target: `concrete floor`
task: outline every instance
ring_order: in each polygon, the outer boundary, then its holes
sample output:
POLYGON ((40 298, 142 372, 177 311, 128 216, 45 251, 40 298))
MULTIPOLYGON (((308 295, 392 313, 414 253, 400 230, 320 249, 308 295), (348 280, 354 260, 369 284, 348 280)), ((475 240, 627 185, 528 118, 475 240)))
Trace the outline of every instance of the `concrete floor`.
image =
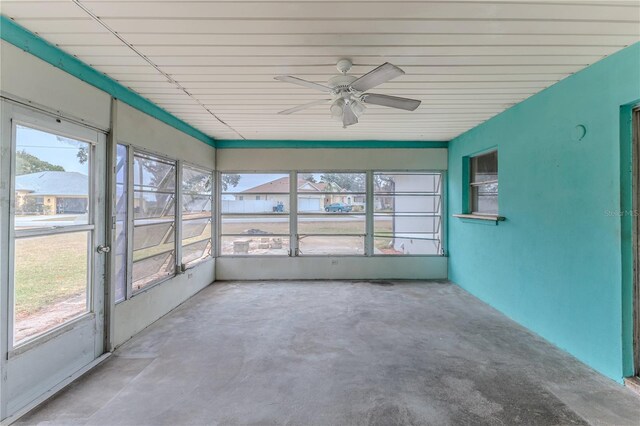
POLYGON ((109 360, 22 420, 20 424, 168 425, 232 424, 277 425, 328 425, 481 424, 502 425, 531 424, 541 425, 594 424, 638 425, 640 421, 640 399, 628 389, 604 377, 519 326, 452 284, 429 282, 398 283, 341 282, 272 282, 264 283, 218 283, 207 288, 121 347, 109 360))

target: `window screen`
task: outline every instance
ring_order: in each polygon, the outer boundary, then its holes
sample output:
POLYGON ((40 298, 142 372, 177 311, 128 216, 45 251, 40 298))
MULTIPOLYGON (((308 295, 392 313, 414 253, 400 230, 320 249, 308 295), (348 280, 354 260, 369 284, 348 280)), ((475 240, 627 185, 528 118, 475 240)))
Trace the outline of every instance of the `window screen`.
POLYGON ((298 238, 298 251, 300 255, 364 255, 365 251, 366 219, 366 173, 343 173, 315 172, 317 173, 298 173, 297 194, 298 214, 297 218, 298 238))
POLYGON ((127 243, 128 199, 128 146, 118 144, 116 148, 115 175, 115 245, 114 249, 115 265, 115 301, 118 302, 125 300, 127 293, 127 258, 128 260, 127 243))
POLYGON ((220 239, 220 254, 236 256, 257 255, 288 255, 290 243, 289 216, 290 206, 290 175, 280 173, 222 173, 220 182, 221 190, 220 210, 221 214, 220 239))
POLYGON ((133 214, 134 218, 133 239, 133 256, 132 281, 133 291, 138 291, 150 285, 175 274, 175 209, 176 187, 176 162, 140 152, 135 152, 133 168, 133 187, 134 195, 133 214))
POLYGON ((442 255, 442 175, 438 173, 414 173, 404 172, 400 173, 380 172, 374 172, 374 255, 442 255))
POLYGON ((182 171, 182 226, 182 261, 183 267, 189 267, 212 256, 212 201, 213 177, 212 172, 184 164, 182 171))

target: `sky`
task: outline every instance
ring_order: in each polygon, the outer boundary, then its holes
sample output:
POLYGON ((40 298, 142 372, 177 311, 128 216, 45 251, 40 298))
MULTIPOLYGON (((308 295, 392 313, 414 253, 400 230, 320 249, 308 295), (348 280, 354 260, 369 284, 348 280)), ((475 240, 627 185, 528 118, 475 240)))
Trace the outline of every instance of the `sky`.
MULTIPOLYGON (((288 176, 288 174, 276 173, 272 174, 241 174, 241 179, 236 187, 229 187, 226 192, 241 192, 259 185, 270 182, 283 177, 288 176)), ((322 173, 310 173, 314 177, 316 181, 321 181, 322 173)))
POLYGON ((241 192, 259 185, 276 180, 277 179, 288 176, 288 174, 241 174, 241 179, 236 187, 230 187, 226 190, 229 192, 241 192))
POLYGON ((88 175, 88 163, 80 164, 76 155, 80 146, 90 146, 90 144, 73 140, 42 131, 18 125, 16 135, 16 147, 18 151, 24 151, 52 164, 62 166, 68 172, 77 172, 88 175))

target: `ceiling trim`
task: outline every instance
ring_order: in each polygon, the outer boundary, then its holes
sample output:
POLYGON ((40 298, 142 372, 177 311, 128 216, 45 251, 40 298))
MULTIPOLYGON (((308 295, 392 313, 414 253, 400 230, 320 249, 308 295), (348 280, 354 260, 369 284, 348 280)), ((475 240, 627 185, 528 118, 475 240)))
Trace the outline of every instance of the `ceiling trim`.
POLYGON ((374 140, 352 140, 336 141, 330 140, 326 141, 314 140, 216 140, 216 149, 258 149, 267 148, 276 149, 280 148, 297 149, 347 149, 351 148, 370 149, 404 149, 447 148, 448 142, 438 141, 396 141, 374 140))
POLYGON ((4 15, 0 15, 0 38, 13 45, 25 51, 83 81, 109 94, 115 98, 147 114, 170 126, 211 146, 216 147, 214 139, 163 109, 137 93, 125 87, 116 81, 55 46, 11 20, 4 15))

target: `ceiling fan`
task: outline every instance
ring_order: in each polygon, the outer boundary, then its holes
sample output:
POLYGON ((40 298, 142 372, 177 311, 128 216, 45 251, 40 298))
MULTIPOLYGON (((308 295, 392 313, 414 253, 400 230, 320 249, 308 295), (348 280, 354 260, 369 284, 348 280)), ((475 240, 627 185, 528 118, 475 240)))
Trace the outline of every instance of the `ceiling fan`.
POLYGON ((406 98, 365 92, 370 89, 399 76, 405 74, 403 70, 387 62, 359 78, 351 75, 346 75, 353 65, 349 59, 340 59, 337 64, 337 68, 342 74, 330 78, 327 85, 315 83, 291 76, 278 76, 274 79, 330 93, 331 98, 318 100, 279 112, 278 114, 288 115, 323 103, 332 102, 330 109, 332 117, 342 122, 343 128, 358 123, 358 119, 364 112, 367 104, 377 105, 411 111, 415 110, 422 101, 406 98))

